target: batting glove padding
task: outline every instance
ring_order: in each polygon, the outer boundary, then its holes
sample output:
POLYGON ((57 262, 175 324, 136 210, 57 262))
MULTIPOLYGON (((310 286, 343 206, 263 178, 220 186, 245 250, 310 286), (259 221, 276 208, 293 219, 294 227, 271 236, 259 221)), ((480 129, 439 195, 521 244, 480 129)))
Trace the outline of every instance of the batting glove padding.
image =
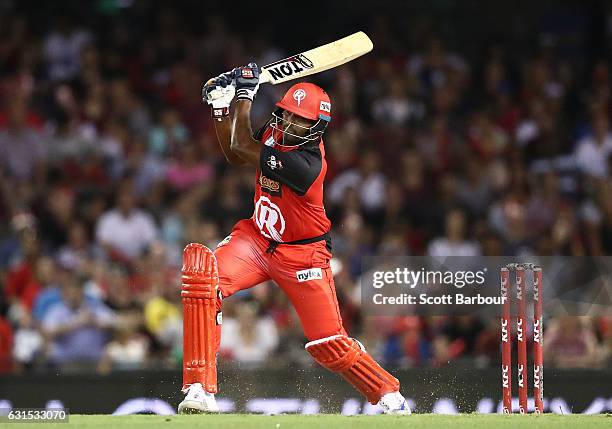
POLYGON ((234 69, 234 77, 236 84, 236 95, 238 100, 243 99, 253 101, 254 97, 255 97, 259 87, 259 69, 256 63, 252 62, 244 67, 239 67, 234 69))
POLYGON ((217 118, 229 115, 229 107, 235 95, 235 86, 233 78, 234 74, 233 69, 232 71, 224 73, 208 81, 202 88, 202 100, 212 107, 212 116, 217 118))

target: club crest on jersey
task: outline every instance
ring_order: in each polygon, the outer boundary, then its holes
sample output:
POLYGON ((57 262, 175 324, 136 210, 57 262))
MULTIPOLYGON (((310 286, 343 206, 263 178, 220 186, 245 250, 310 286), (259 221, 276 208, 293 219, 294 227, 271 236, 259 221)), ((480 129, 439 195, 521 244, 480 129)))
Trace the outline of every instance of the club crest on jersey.
POLYGON ((266 162, 269 168, 272 170, 278 169, 279 170, 283 168, 282 161, 279 159, 278 161, 274 155, 271 155, 266 162))
POLYGON ((282 242, 282 235, 285 229, 285 220, 278 206, 270 201, 269 197, 261 196, 255 204, 254 219, 262 235, 267 238, 275 241, 282 242))
POLYGON ((308 269, 295 272, 298 282, 303 282, 311 280, 317 280, 322 279, 322 269, 320 268, 312 268, 308 269))
POLYGON ((305 99, 307 95, 306 91, 302 89, 296 89, 298 90, 294 91, 293 96, 294 100, 296 100, 298 106, 300 106, 301 101, 305 99))
POLYGON ((271 195, 278 196, 282 195, 282 191, 280 183, 276 181, 269 178, 262 174, 260 174, 259 179, 259 184, 263 192, 265 192, 271 195))
POLYGON ((266 66, 266 70, 269 71, 270 75, 274 81, 288 77, 296 73, 300 73, 307 69, 312 69, 313 65, 312 61, 302 54, 299 54, 266 66))

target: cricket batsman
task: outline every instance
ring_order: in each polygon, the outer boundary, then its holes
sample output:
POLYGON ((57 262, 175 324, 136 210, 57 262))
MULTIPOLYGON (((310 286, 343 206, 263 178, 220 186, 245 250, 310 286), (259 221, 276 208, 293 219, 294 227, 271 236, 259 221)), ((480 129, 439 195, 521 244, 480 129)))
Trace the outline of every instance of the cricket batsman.
POLYGON ((250 120, 251 107, 259 87, 259 67, 252 62, 208 81, 203 88, 203 99, 211 106, 217 139, 229 164, 254 166, 256 170, 253 217, 237 222, 229 236, 222 241, 213 252, 201 244, 191 243, 184 249, 182 275, 182 298, 184 309, 183 401, 178 406, 179 413, 219 412, 214 396, 217 391, 216 361, 221 332, 221 302, 235 293, 271 279, 283 290, 295 308, 307 339, 306 350, 318 364, 340 375, 372 404, 379 404, 386 414, 411 414, 408 404, 399 391, 400 383, 374 360, 359 341, 349 336, 343 327, 330 266, 331 253, 330 226, 323 204, 323 185, 327 167, 322 137, 331 120, 331 103, 326 91, 311 83, 294 84, 276 105, 270 120, 257 133, 253 133, 250 120), (230 104, 236 97, 233 119, 230 114, 230 104))

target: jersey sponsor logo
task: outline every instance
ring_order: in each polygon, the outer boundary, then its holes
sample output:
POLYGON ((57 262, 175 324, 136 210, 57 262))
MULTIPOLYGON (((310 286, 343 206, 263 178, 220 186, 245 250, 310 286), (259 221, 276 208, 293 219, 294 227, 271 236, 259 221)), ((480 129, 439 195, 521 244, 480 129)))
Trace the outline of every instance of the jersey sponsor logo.
POLYGON ((270 75, 274 81, 293 75, 295 73, 300 73, 307 69, 312 69, 313 65, 312 61, 302 54, 299 54, 266 66, 266 70, 269 71, 270 75))
POLYGON ((230 234, 229 236, 225 237, 222 241, 218 243, 217 248, 221 247, 228 244, 230 241, 232 237, 230 234))
POLYGON ((320 110, 324 112, 330 113, 331 109, 331 105, 329 102, 321 101, 320 104, 320 110))
POLYGON ((306 91, 302 89, 296 89, 298 90, 294 91, 293 96, 294 100, 296 100, 298 106, 300 106, 301 101, 305 99, 307 95, 306 91))
POLYGON ((271 195, 278 196, 282 195, 282 191, 280 183, 267 177, 260 173, 259 179, 259 183, 262 191, 267 193, 271 195))
POLYGON ((279 170, 283 168, 282 162, 279 158, 278 160, 274 155, 271 155, 266 162, 268 166, 271 170, 279 169, 279 170))
POLYGON ((255 205, 255 211, 254 216, 256 224, 264 237, 275 241, 282 242, 282 235, 285 229, 285 220, 279 207, 275 204, 271 202, 269 198, 261 196, 255 205))
POLYGON ((322 269, 320 268, 312 268, 304 270, 298 271, 295 273, 297 278, 298 282, 303 282, 311 280, 319 280, 323 278, 322 275, 322 269))

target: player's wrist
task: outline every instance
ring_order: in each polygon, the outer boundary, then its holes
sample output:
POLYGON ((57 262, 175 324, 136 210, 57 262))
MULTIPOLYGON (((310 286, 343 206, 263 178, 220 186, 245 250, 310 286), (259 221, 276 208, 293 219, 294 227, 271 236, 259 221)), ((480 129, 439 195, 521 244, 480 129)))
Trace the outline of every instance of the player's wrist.
POLYGON ((211 110, 211 114, 212 118, 220 120, 224 118, 229 116, 229 107, 225 106, 221 107, 218 107, 212 106, 211 110))
POLYGON ((236 106, 236 111, 240 110, 241 111, 248 110, 251 108, 252 104, 252 100, 247 98, 243 98, 241 99, 236 99, 236 101, 235 108, 236 106))
POLYGON ((247 89, 238 89, 236 92, 236 100, 239 101, 248 101, 252 102, 254 100, 256 93, 255 91, 251 91, 247 89))

